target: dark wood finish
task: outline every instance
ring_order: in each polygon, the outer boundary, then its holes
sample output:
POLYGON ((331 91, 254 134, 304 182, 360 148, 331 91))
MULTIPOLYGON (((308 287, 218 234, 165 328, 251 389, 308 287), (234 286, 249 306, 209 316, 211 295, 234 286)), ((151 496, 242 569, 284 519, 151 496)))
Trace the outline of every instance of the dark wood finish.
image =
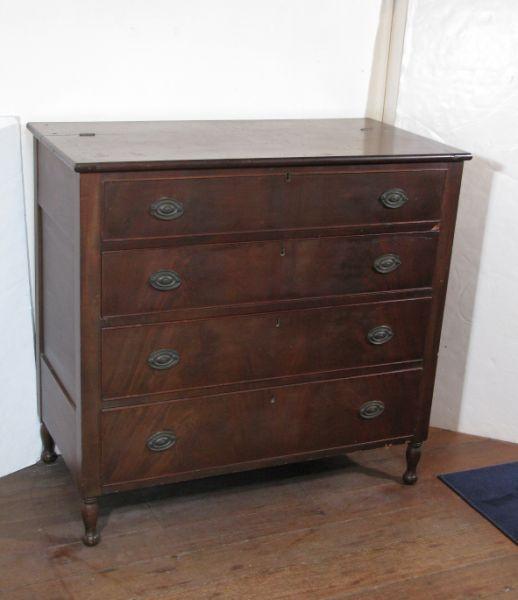
POLYGON ((453 241, 463 167, 463 163, 458 163, 450 166, 447 177, 445 190, 442 201, 442 210, 441 233, 438 244, 436 264, 433 283, 433 294, 431 316, 428 325, 424 363, 425 369, 421 387, 421 399, 420 422, 418 441, 426 440, 430 415, 439 346, 450 264, 451 252, 453 241))
POLYGON ((55 450, 55 443, 46 426, 44 423, 41 423, 40 428, 40 432, 43 448, 41 455, 41 460, 46 464, 51 464, 56 461, 57 457, 55 450))
POLYGON ((36 187, 35 210, 35 223, 37 258, 36 291, 38 399, 40 419, 58 446, 77 483, 81 480, 80 457, 78 441, 81 422, 76 412, 76 404, 80 401, 79 364, 80 343, 78 294, 79 290, 79 176, 68 168, 43 145, 37 144, 35 155, 36 187))
POLYGON ((367 365, 356 367, 345 368, 330 372, 313 372, 288 376, 276 377, 260 381, 252 380, 219 385, 211 388, 202 387, 160 392, 148 394, 144 397, 140 396, 130 396, 107 398, 103 398, 103 408, 114 408, 139 405, 143 402, 149 403, 204 396, 208 394, 219 394, 261 389, 303 383, 317 382, 327 378, 338 379, 388 373, 417 368, 422 369, 422 360, 418 359, 383 365, 367 365))
POLYGON ((205 319, 166 324, 104 329, 102 335, 102 371, 103 395, 105 398, 208 386, 316 372, 326 373, 349 367, 394 363, 422 358, 424 345, 424 330, 429 317, 429 299, 413 300, 284 312, 273 314, 205 319), (179 353, 179 363, 167 369, 152 369, 148 363, 149 355, 161 349, 170 349, 179 353), (389 324, 394 332, 394 338, 385 344, 375 345, 368 341, 368 334, 374 327, 389 324))
POLYGON ((100 359, 101 345, 101 325, 100 321, 101 305, 101 257, 99 252, 101 208, 99 175, 81 176, 81 208, 80 217, 81 221, 80 236, 81 257, 80 316, 81 339, 79 372, 81 373, 81 438, 80 443, 82 462, 82 477, 80 491, 84 497, 94 497, 100 493, 99 455, 100 449, 99 413, 101 405, 100 359))
MULTIPOLYGON (((182 169, 155 171, 150 171, 145 174, 138 171, 110 173, 101 173, 101 183, 130 182, 146 181, 169 182, 176 179, 199 178, 216 178, 243 177, 243 171, 248 177, 262 178, 280 173, 284 178, 298 174, 310 173, 314 176, 326 174, 356 175, 361 174, 380 174, 426 172, 438 172, 444 186, 448 164, 443 162, 415 162, 417 163, 391 164, 347 165, 332 167, 253 168, 241 169, 230 168, 224 169, 207 168, 203 169, 182 169)), ((275 230, 245 231, 232 231, 213 233, 201 233, 185 236, 170 236, 170 226, 166 230, 166 237, 138 237, 119 239, 102 239, 102 250, 114 250, 199 244, 203 243, 227 243, 247 241, 259 241, 279 238, 279 232, 275 230)), ((431 220, 398 222, 394 216, 394 222, 372 222, 368 224, 356 223, 341 225, 332 223, 327 227, 309 227, 302 229, 289 229, 287 236, 297 238, 354 235, 365 233, 380 233, 429 231, 439 225, 440 213, 437 218, 431 220)), ((397 214, 399 210, 384 210, 397 214)))
POLYGON ((83 541, 86 546, 94 546, 98 544, 100 540, 100 535, 97 529, 99 507, 97 498, 84 498, 81 511, 85 530, 83 541))
POLYGON ((34 190, 33 209, 34 245, 34 262, 35 266, 34 281, 34 292, 35 300, 33 310, 34 316, 35 338, 36 374, 37 405, 38 415, 41 421, 42 408, 41 403, 42 396, 41 387, 40 357, 42 349, 41 345, 43 341, 43 321, 41 313, 43 292, 43 279, 42 256, 41 247, 42 243, 41 220, 41 211, 38 200, 40 195, 39 192, 39 178, 38 174, 39 162, 39 143, 33 138, 33 182, 34 190))
POLYGON ((417 481, 417 475, 416 471, 421 455, 422 442, 411 442, 407 444, 406 455, 407 468, 403 476, 403 482, 408 485, 414 485, 417 481))
POLYGON ((114 327, 153 324, 168 322, 185 321, 203 318, 248 315, 260 313, 274 313, 294 309, 301 310, 325 307, 340 306, 353 303, 358 305, 379 302, 426 298, 430 298, 431 288, 425 287, 423 288, 408 288, 400 290, 396 290, 317 297, 305 297, 283 300, 225 305, 217 305, 206 307, 188 307, 155 312, 120 315, 107 315, 102 317, 102 324, 106 327, 114 327))
POLYGON ((197 308, 248 303, 284 301, 368 292, 430 288, 434 269, 437 232, 422 234, 404 234, 371 236, 292 239, 234 244, 211 244, 176 248, 146 249, 103 253, 103 316, 146 313, 184 308, 197 308), (168 290, 156 289, 150 282, 150 277, 165 270, 171 270, 178 277, 178 286, 168 290), (375 263, 378 258, 391 253, 397 254, 402 263, 393 272, 381 273, 376 271, 375 263))
POLYGON ((80 397, 79 374, 77 370, 80 340, 80 334, 77 321, 79 280, 79 242, 77 238, 79 234, 79 176, 68 169, 44 147, 38 149, 38 205, 41 252, 41 296, 39 300, 41 320, 40 351, 49 361, 60 382, 74 402, 80 397))
POLYGON ((410 440, 411 435, 398 438, 391 438, 356 444, 296 454, 292 454, 287 457, 283 456, 277 456, 273 458, 265 458, 228 465, 224 465, 170 475, 164 475, 154 478, 136 480, 103 485, 103 493, 108 494, 118 492, 135 491, 149 486, 177 483, 210 477, 240 473, 265 468, 282 466, 292 463, 300 463, 302 469, 304 463, 331 458, 341 458, 347 453, 389 446, 399 447, 410 440))
POLYGON ((28 127, 35 137, 50 148, 71 167, 80 172, 103 171, 143 171, 152 169, 242 167, 290 165, 328 165, 469 160, 468 153, 371 119, 329 119, 301 120, 226 121, 197 121, 82 123, 29 123, 28 127))
POLYGON ((45 357, 41 357, 40 363, 41 383, 41 416, 42 424, 49 432, 53 439, 58 442, 59 450, 72 472, 73 476, 77 482, 80 477, 80 458, 77 446, 78 429, 76 406, 60 384, 57 375, 51 370, 45 357))
POLYGON ((289 455, 361 444, 376 439, 386 440, 413 435, 416 420, 415 409, 421 370, 414 370, 379 376, 363 377, 265 389, 243 393, 229 394, 107 410, 103 412, 102 443, 103 483, 110 484, 182 474, 228 465, 233 465, 277 457, 289 458, 289 455), (150 436, 161 431, 173 432, 176 442, 164 451, 152 451, 145 445, 150 436), (384 410, 378 417, 367 419, 361 417, 360 409, 370 397, 383 402, 384 410), (120 447, 127 447, 122 455, 120 447))
POLYGON ((418 445, 426 439, 462 164, 468 154, 370 120, 67 124, 30 124, 36 139, 37 324, 40 413, 46 457, 52 457, 51 439, 55 440, 76 481, 83 504, 87 544, 97 543, 98 497, 114 491, 316 458, 410 441, 407 480, 415 473, 418 445))
POLYGON ((205 600, 212 598, 291 598, 367 600, 431 599, 511 599, 518 588, 518 559, 517 546, 436 478, 437 474, 518 460, 518 445, 432 428, 420 469, 420 485, 409 487, 397 484, 403 467, 402 447, 375 449, 303 464, 295 464, 107 496, 101 500, 98 529, 104 540, 97 548, 87 548, 76 542, 82 527, 74 486, 61 459, 51 466, 34 465, 0 479, 0 597, 12 600, 88 600, 93 597, 108 600, 142 599, 205 600))
POLYGON ((216 176, 196 175, 171 177, 170 179, 152 179, 105 181, 104 188, 103 239, 109 240, 225 234, 229 232, 246 232, 316 228, 439 220, 440 202, 446 171, 437 169, 359 173, 352 172, 299 170, 294 172, 277 169, 255 174, 244 172, 216 176), (151 207, 162 198, 176 201, 182 208, 182 215, 172 220, 161 220, 152 215, 151 207), (394 188, 403 188, 409 200, 400 208, 386 208, 380 200, 383 193, 394 188))

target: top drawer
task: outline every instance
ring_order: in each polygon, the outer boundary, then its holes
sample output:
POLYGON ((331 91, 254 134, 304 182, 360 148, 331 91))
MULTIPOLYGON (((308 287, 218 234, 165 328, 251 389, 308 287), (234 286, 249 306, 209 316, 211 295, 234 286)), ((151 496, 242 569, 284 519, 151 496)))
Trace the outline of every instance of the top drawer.
POLYGON ((293 229, 304 229, 435 220, 440 218, 440 206, 445 174, 443 170, 424 169, 419 170, 356 173, 344 172, 271 171, 261 174, 207 175, 200 174, 159 179, 144 179, 109 181, 104 184, 103 240, 169 237, 293 229))

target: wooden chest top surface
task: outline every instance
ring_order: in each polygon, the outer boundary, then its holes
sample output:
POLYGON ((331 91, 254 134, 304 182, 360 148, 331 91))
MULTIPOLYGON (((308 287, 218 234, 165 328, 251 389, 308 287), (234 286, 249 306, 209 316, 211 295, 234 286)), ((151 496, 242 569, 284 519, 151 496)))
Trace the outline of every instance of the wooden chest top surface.
POLYGON ((401 162, 453 161, 471 159, 471 154, 374 120, 363 119, 315 119, 277 120, 123 122, 29 123, 28 128, 37 138, 77 172, 95 172, 184 168, 263 166, 290 166, 401 162))

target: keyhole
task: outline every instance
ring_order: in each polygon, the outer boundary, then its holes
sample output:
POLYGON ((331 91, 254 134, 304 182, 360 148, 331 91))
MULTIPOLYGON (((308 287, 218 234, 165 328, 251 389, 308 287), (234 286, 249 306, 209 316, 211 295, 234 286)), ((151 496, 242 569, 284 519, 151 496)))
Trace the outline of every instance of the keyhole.
POLYGON ((286 182, 288 182, 288 184, 291 180, 291 174, 288 172, 286 172, 286 182))
POLYGON ((275 404, 276 400, 276 397, 274 396, 272 396, 270 400, 271 405, 272 404, 275 404))
POLYGON ((282 243, 280 254, 281 258, 282 257, 286 256, 286 250, 285 245, 286 244, 282 243))
POLYGON ((276 328, 280 327, 280 319, 281 318, 277 317, 275 323, 275 327, 278 327, 276 328))

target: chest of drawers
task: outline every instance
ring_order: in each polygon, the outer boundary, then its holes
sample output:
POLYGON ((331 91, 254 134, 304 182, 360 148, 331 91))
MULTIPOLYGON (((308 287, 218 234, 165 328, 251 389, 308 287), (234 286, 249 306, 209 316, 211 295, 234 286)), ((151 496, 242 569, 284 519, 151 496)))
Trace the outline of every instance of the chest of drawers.
POLYGON ((330 455, 388 444, 407 443, 405 483, 414 484, 422 441, 426 439, 462 165, 470 155, 370 119, 347 120, 125 123, 32 123, 37 170, 36 200, 39 398, 44 463, 56 460, 56 442, 77 484, 81 496, 86 545, 97 544, 98 497, 113 492, 330 455))

